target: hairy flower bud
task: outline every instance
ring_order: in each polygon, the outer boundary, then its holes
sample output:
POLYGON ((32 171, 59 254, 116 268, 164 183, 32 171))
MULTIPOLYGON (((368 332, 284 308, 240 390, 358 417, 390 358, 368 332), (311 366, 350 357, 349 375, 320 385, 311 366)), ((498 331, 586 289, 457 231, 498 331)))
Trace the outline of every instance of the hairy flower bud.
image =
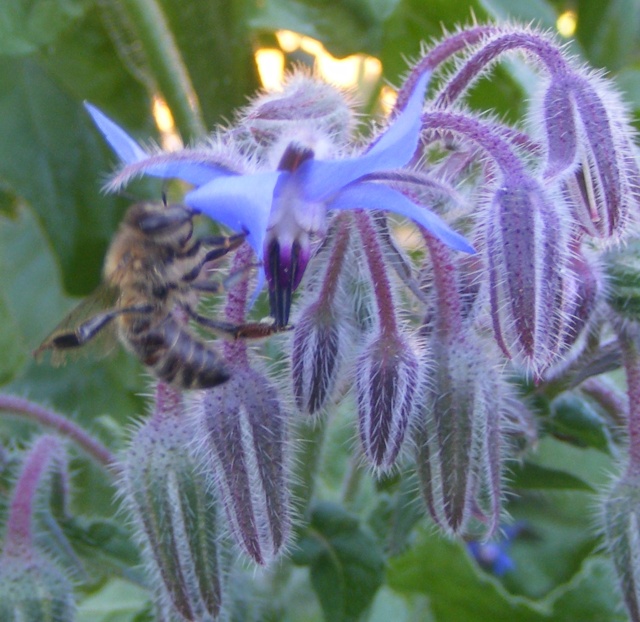
POLYGON ((50 487, 55 474, 65 476, 66 459, 61 441, 54 436, 47 435, 37 439, 25 457, 21 472, 15 486, 9 509, 0 559, 0 620, 8 622, 69 622, 75 619, 75 606, 72 586, 60 568, 37 550, 34 545, 34 518, 43 489, 50 487))
POLYGON ((334 309, 327 305, 317 302, 304 309, 301 316, 296 322, 292 353, 292 371, 294 392, 296 404, 300 411, 310 414, 315 414, 330 400, 335 390, 347 339, 343 325, 334 309))
POLYGON ((610 238, 623 233, 629 221, 629 213, 632 206, 637 206, 637 194, 633 186, 638 180, 632 180, 635 156, 629 138, 634 134, 627 122, 626 113, 616 94, 599 78, 590 76, 581 80, 577 80, 573 90, 577 114, 580 121, 583 138, 578 148, 580 165, 575 178, 568 186, 574 209, 580 223, 588 234, 600 238, 610 238))
POLYGON ((203 448, 208 452, 234 538, 246 553, 259 564, 265 564, 272 560, 286 544, 290 529, 290 516, 288 486, 287 419, 276 390, 261 373, 249 368, 237 367, 232 372, 231 379, 224 384, 204 393, 198 406, 203 438, 203 448))
POLYGON ((240 140, 247 141, 248 147, 260 155, 263 148, 268 148, 291 134, 304 123, 307 129, 331 138, 333 142, 342 143, 348 138, 354 122, 354 114, 348 101, 340 90, 333 86, 304 73, 290 74, 281 90, 260 95, 246 108, 236 131, 240 140))
POLYGON ((470 531, 471 518, 478 518, 484 525, 485 536, 490 537, 499 524, 502 468, 503 457, 501 432, 505 393, 498 371, 486 354, 488 344, 473 342, 473 335, 461 333, 446 340, 436 333, 431 341, 433 366, 421 416, 416 428, 415 439, 417 451, 416 466, 425 500, 433 520, 449 533, 464 534, 470 531))
POLYGON ((42 556, 32 551, 24 550, 21 555, 16 551, 9 555, 1 555, 0 560, 0 621, 5 622, 72 622, 75 618, 75 607, 72 585, 57 566, 42 556))
POLYGON ((419 401, 423 387, 424 366, 417 351, 406 339, 396 332, 381 331, 373 334, 360 356, 356 365, 356 384, 360 435, 366 456, 375 468, 382 471, 388 470, 393 466, 402 446, 407 428, 419 401))
POLYGON ((568 262, 566 224, 556 202, 552 202, 540 186, 531 179, 511 179, 496 191, 486 221, 486 254, 489 273, 489 287, 492 319, 495 337, 505 355, 532 371, 537 372, 548 366, 558 353, 558 333, 568 320, 563 313, 563 274, 568 262))
POLYGON ((206 475, 207 464, 191 447, 195 434, 190 418, 185 416, 181 395, 166 385, 158 384, 156 407, 151 418, 142 425, 132 439, 124 459, 122 480, 124 498, 133 518, 148 566, 161 603, 187 620, 212 620, 218 616, 221 608, 224 570, 220 545, 220 528, 216 500, 211 483, 206 475))
POLYGON ((606 542, 612 557, 624 600, 632 620, 640 620, 640 478, 627 472, 613 486, 604 500, 602 507, 602 516, 605 532, 606 542))

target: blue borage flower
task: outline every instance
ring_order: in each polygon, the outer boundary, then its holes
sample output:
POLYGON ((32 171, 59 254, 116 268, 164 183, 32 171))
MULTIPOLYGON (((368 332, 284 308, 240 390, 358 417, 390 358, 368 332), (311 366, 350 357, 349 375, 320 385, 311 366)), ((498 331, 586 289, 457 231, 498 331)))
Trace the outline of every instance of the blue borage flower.
POLYGON ((416 151, 420 139, 422 103, 430 74, 425 72, 418 81, 405 107, 384 132, 358 156, 332 160, 316 158, 317 146, 306 131, 286 145, 276 170, 260 170, 247 174, 232 169, 214 149, 208 155, 206 149, 186 149, 173 153, 149 154, 123 130, 94 107, 87 104, 87 108, 97 126, 125 165, 117 177, 127 180, 136 175, 144 174, 166 178, 179 178, 196 186, 183 198, 187 205, 236 231, 248 231, 247 239, 263 262, 264 271, 269 285, 271 312, 278 326, 288 324, 292 293, 299 285, 311 255, 312 238, 325 234, 327 212, 331 210, 362 209, 391 211, 415 221, 452 248, 470 253, 475 251, 465 239, 424 206, 415 203, 399 191, 385 185, 382 173, 407 166, 416 151))

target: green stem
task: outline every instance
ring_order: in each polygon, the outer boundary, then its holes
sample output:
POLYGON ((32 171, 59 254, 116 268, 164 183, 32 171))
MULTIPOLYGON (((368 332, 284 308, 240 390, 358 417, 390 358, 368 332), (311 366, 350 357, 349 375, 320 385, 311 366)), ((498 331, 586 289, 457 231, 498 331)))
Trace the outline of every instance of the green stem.
POLYGON ((198 100, 186 67, 182 60, 175 40, 170 30, 157 0, 123 0, 122 3, 141 43, 150 69, 183 137, 187 142, 204 136, 206 132, 198 100))
POLYGON ((312 498, 320 464, 323 443, 327 426, 327 416, 316 418, 310 417, 298 425, 294 432, 296 440, 296 454, 293 461, 294 473, 292 479, 293 483, 292 497, 295 515, 299 518, 306 516, 312 498))
POLYGON ((348 508, 353 505, 358 494, 364 473, 364 469, 362 465, 362 456, 359 450, 350 459, 348 470, 345 476, 343 483, 341 496, 343 505, 348 508))

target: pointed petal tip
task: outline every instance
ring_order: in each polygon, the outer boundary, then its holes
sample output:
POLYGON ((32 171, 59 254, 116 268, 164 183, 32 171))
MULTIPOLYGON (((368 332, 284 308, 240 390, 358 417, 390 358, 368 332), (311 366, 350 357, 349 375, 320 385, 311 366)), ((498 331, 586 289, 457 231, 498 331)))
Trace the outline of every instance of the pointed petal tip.
POLYGON ((146 158, 147 154, 133 138, 119 126, 96 107, 86 101, 83 105, 102 134, 112 149, 121 160, 126 164, 132 164, 140 161, 146 158))

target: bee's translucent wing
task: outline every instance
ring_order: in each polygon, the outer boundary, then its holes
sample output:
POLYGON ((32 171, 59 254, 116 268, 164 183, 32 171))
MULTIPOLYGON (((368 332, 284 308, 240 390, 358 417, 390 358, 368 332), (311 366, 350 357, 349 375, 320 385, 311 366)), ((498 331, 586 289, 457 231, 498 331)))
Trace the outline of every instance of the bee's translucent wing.
POLYGON ((55 367, 63 364, 69 359, 74 359, 80 355, 89 354, 98 358, 105 356, 113 349, 117 342, 115 324, 112 320, 117 314, 116 304, 120 289, 103 284, 71 310, 33 353, 36 360, 40 361, 45 351, 51 351, 51 362, 55 367))

